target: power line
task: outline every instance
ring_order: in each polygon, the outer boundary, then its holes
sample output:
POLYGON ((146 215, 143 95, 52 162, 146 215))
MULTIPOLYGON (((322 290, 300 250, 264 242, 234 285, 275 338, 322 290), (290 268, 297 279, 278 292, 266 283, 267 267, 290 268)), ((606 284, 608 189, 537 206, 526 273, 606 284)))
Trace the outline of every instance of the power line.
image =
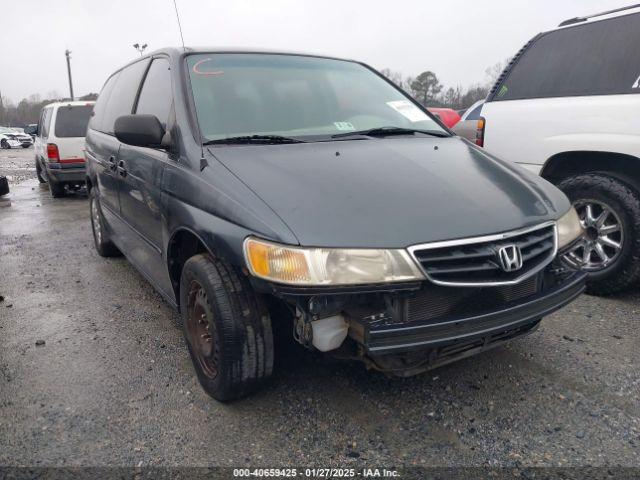
POLYGON ((181 24, 177 6, 176 1, 177 0, 173 0, 177 20, 179 28, 180 35, 182 43, 183 49, 185 46, 181 24))

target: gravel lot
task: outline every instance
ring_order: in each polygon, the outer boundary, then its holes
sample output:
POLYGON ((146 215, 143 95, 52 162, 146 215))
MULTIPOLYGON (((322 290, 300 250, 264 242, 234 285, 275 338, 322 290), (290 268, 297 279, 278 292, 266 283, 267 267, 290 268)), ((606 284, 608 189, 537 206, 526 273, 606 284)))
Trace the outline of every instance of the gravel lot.
POLYGON ((36 178, 34 154, 34 146, 27 149, 21 149, 23 148, 5 150, 0 148, 0 176, 6 176, 10 184, 14 185, 26 180, 36 178))
POLYGON ((607 299, 584 296, 560 312, 544 320, 538 331, 507 346, 410 379, 391 379, 354 364, 328 360, 292 346, 278 355, 275 379, 267 389, 250 398, 225 406, 207 397, 197 383, 174 313, 125 259, 102 259, 93 249, 86 197, 79 196, 56 200, 35 179, 32 150, 0 150, 0 175, 10 175, 13 205, 0 209, 0 454, 0 465, 22 466, 205 466, 398 466, 417 465, 442 466, 640 466, 640 290, 607 299))

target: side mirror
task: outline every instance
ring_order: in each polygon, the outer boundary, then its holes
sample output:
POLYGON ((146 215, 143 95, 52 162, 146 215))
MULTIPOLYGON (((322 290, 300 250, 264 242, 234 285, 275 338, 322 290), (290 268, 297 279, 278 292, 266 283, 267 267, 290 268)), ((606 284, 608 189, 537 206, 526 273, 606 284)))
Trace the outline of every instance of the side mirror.
POLYGON ((28 126, 24 128, 24 133, 30 135, 37 135, 37 125, 31 125, 33 126, 28 126))
POLYGON ((117 139, 123 143, 135 146, 156 148, 163 147, 163 139, 166 131, 156 116, 147 114, 137 114, 135 115, 125 115, 117 118, 114 125, 114 132, 117 139))

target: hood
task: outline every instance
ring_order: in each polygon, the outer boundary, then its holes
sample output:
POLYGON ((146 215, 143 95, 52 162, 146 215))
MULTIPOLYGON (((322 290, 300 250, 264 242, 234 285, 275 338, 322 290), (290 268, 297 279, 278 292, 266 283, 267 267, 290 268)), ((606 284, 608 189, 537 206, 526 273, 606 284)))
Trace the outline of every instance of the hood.
POLYGON ((289 227, 302 245, 312 246, 401 248, 416 244, 503 232, 558 218, 569 209, 570 204, 564 194, 544 180, 517 166, 494 158, 460 138, 390 137, 382 139, 356 140, 299 144, 229 146, 210 148, 210 152, 265 202, 289 227))

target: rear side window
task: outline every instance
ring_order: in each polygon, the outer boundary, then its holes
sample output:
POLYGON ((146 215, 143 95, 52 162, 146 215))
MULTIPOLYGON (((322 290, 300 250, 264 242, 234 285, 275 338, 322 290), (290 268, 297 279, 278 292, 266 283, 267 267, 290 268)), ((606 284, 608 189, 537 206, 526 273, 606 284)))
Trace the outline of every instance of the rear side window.
POLYGON ((58 108, 55 124, 55 136, 60 138, 73 137, 84 137, 86 133, 88 123, 93 109, 93 105, 80 105, 76 106, 63 106, 58 108))
POLYGON ((639 93, 640 69, 640 13, 615 18, 562 29, 544 34, 527 49, 495 92, 493 101, 551 97, 639 93))
POLYGON ((119 74, 114 86, 107 99, 104 111, 102 114, 103 117, 100 123, 100 130, 105 133, 113 134, 114 122, 119 116, 132 114, 133 104, 139 88, 142 77, 147 65, 147 61, 140 61, 123 69, 119 74))
POLYGON ((52 108, 44 108, 42 115, 42 123, 40 131, 40 136, 46 138, 49 134, 50 124, 52 116, 52 108))
POLYGON ((135 113, 155 115, 165 127, 167 122, 172 102, 171 80, 169 63, 166 59, 158 58, 153 60, 145 79, 139 98, 135 113))

